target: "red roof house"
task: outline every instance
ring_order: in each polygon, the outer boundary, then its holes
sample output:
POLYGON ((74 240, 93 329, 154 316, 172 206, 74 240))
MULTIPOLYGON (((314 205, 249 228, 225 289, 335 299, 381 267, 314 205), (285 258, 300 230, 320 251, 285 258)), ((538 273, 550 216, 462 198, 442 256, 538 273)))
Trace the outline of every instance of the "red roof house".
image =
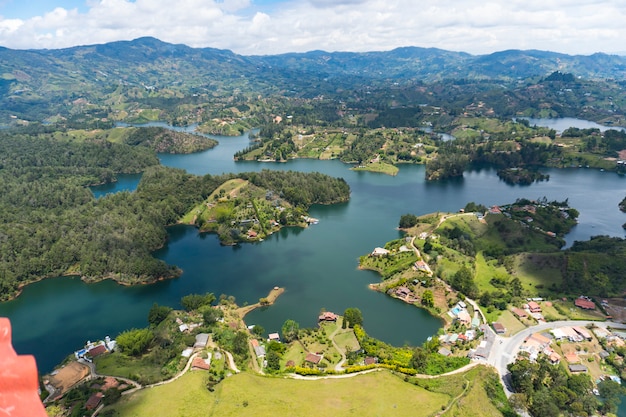
POLYGON ((103 396, 103 392, 97 392, 90 397, 85 404, 85 409, 88 410, 92 410, 98 407, 98 406, 102 400, 103 396))
POLYGON ((335 313, 329 312, 324 312, 318 317, 318 321, 331 321, 336 322, 337 320, 337 316, 335 313))
POLYGON ((580 297, 576 299, 574 303, 577 307, 588 310, 594 310, 595 308, 595 304, 594 302, 582 297, 580 297))
POLYGON ((0 379, 0 411, 4 410, 12 416, 47 417, 47 414, 39 397, 38 392, 39 385, 37 368, 34 356, 30 355, 17 355, 13 348, 11 338, 11 326, 8 318, 0 317, 0 368, 2 372, 0 379))
POLYGON ((322 356, 311 353, 308 353, 305 358, 305 361, 316 365, 320 363, 322 359, 322 356))
POLYGON ((101 344, 90 349, 88 352, 89 355, 94 358, 102 354, 107 352, 107 351, 106 347, 102 344, 101 344))
POLYGON ((529 301, 531 302, 528 302, 528 306, 531 313, 539 313, 541 312, 541 308, 539 304, 533 301, 529 301))

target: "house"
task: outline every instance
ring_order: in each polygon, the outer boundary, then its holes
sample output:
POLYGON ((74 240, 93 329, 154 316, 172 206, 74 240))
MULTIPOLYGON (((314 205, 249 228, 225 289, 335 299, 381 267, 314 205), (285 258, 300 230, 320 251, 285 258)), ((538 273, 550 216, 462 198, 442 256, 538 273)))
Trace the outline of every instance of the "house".
POLYGON ((494 322, 493 321, 492 326, 494 330, 497 334, 504 334, 506 331, 506 329, 504 325, 500 323, 496 322, 494 322))
POLYGON ((470 325, 472 320, 470 314, 465 310, 463 310, 458 313, 457 318, 459 322, 465 325, 470 325))
POLYGON ((258 346, 253 346, 254 351, 256 356, 258 357, 262 357, 266 356, 266 350, 264 346, 256 345, 258 346))
POLYGON ((196 340, 193 347, 196 348, 205 348, 208 343, 209 338, 209 334, 205 333, 199 333, 201 334, 197 334, 195 338, 196 340))
POLYGON ((568 368, 571 373, 576 373, 587 372, 588 370, 588 368, 586 366, 578 364, 570 364, 569 366, 568 364, 568 368))
POLYGON ((406 287, 402 286, 400 286, 395 289, 395 293, 398 297, 402 298, 406 298, 412 294, 411 290, 406 287))
POLYGON ((321 322, 323 321, 328 322, 336 322, 338 317, 335 313, 329 312, 324 312, 318 317, 318 321, 321 322))
POLYGON ((184 332, 189 330, 189 326, 188 325, 183 323, 184 324, 179 325, 179 330, 180 332, 184 332))
POLYGON ((247 234, 248 238, 253 239, 258 237, 258 233, 255 231, 251 229, 247 231, 247 234))
POLYGON ((572 327, 575 332, 579 334, 582 338, 589 341, 592 340, 592 336, 590 332, 585 328, 580 326, 575 326, 573 327, 572 327))
POLYGON ((99 406, 101 402, 103 397, 103 393, 101 392, 97 392, 90 396, 84 406, 86 410, 93 410, 99 406))
POLYGON ((495 205, 489 209, 489 213, 492 214, 501 214, 502 212, 499 206, 495 205))
POLYGON ((380 256, 384 256, 389 254, 389 251, 383 248, 377 247, 376 247, 371 254, 371 256, 380 257, 380 256))
POLYGON ((268 335, 269 342, 270 341, 275 341, 280 342, 280 337, 278 333, 272 333, 268 335))
POLYGON ((526 311, 522 309, 518 308, 512 308, 512 310, 511 310, 514 315, 521 319, 525 319, 528 318, 528 315, 526 311))
POLYGON ((428 272, 430 270, 428 265, 425 261, 421 260, 414 262, 414 264, 415 268, 420 271, 428 272))
POLYGON ((450 350, 444 347, 440 348, 438 351, 439 355, 440 354, 447 357, 451 355, 453 353, 450 350))
POLYGON ((528 309, 529 309, 531 313, 539 313, 541 312, 541 308, 539 304, 534 301, 530 301, 529 303, 528 301, 528 309))
POLYGON ((595 303, 589 299, 584 297, 580 297, 576 299, 574 303, 576 307, 587 310, 595 310, 595 303))
POLYGON ((102 354, 107 352, 106 346, 103 344, 99 344, 101 345, 94 346, 93 348, 89 349, 87 353, 90 357, 94 358, 102 354))
POLYGON ((191 369, 194 370, 210 370, 210 365, 206 360, 201 358, 202 357, 195 357, 192 362, 191 369))
POLYGON ((365 357, 364 361, 364 365, 373 365, 378 363, 378 359, 377 357, 373 357, 367 356, 369 357, 365 357))
POLYGON ((305 362, 306 362, 310 363, 314 365, 318 365, 321 361, 323 356, 311 353, 308 353, 305 358, 305 362))
POLYGON ((566 354, 565 353, 565 358, 569 364, 580 362, 580 359, 576 352, 570 352, 566 354))

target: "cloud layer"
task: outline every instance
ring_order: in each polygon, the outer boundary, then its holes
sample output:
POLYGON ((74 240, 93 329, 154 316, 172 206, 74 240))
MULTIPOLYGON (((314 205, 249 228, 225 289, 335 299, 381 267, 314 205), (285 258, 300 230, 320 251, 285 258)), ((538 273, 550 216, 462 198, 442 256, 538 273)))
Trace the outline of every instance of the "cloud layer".
POLYGON ((539 49, 575 54, 590 54, 596 52, 616 53, 625 51, 626 27, 626 3, 622 0, 593 1, 589 0, 456 0, 305 0, 284 1, 264 6, 257 5, 251 0, 87 0, 88 11, 83 13, 60 6, 28 19, 5 19, 0 16, 0 45, 17 49, 59 48, 152 36, 168 42, 185 44, 196 47, 215 47, 249 55, 307 51, 318 49, 330 51, 362 51, 387 50, 402 46, 432 47, 481 54, 507 49, 539 49))

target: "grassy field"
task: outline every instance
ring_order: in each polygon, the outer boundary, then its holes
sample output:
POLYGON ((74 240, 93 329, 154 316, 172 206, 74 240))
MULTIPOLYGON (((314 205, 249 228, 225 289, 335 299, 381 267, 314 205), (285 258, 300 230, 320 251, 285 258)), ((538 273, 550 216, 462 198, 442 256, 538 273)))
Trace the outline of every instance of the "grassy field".
POLYGON ((560 268, 562 255, 558 253, 556 254, 520 254, 515 256, 514 265, 514 269, 517 277, 521 280, 523 289, 530 295, 537 295, 540 289, 551 287, 553 285, 560 286, 562 279, 560 268))
POLYGON ((526 325, 516 318, 512 312, 508 310, 502 312, 499 316, 497 321, 503 324, 506 329, 506 333, 503 335, 508 337, 513 335, 526 328, 526 325))
POLYGON ((498 289, 492 285, 490 281, 494 278, 502 278, 506 281, 509 277, 509 274, 503 266, 497 264, 497 260, 493 260, 487 261, 481 252, 478 252, 475 258, 475 265, 476 269, 475 282, 481 292, 486 291, 493 291, 498 289))
POLYGON ((211 393, 205 387, 207 374, 195 370, 172 383, 138 392, 128 398, 124 397, 115 407, 118 416, 138 417, 160 415, 166 410, 168 416, 194 417, 198 416, 235 416, 254 415, 259 417, 268 416, 311 416, 320 415, 339 416, 358 415, 362 417, 388 415, 430 416, 448 404, 452 396, 442 392, 430 392, 425 389, 405 382, 387 371, 376 372, 349 378, 310 381, 263 377, 247 373, 238 374, 228 378, 216 386, 215 392, 211 393))
POLYGON ((381 173, 394 176, 398 174, 399 168, 393 165, 382 162, 373 162, 375 163, 370 163, 363 166, 355 167, 349 169, 357 171, 365 171, 381 173))

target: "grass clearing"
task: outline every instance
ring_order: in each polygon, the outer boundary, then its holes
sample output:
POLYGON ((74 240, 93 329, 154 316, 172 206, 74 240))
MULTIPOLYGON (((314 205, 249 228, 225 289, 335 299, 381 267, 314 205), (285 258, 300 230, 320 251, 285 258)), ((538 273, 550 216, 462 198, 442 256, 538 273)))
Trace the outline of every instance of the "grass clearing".
POLYGON ((346 330, 338 333, 334 338, 335 342, 339 347, 345 351, 347 347, 353 352, 361 348, 360 347, 359 343, 354 334, 353 330, 349 329, 351 330, 346 330))
POLYGON ((186 374, 174 382, 156 387, 139 391, 131 395, 122 397, 119 402, 112 407, 117 412, 115 416, 134 417, 163 415, 166 409, 168 416, 177 417, 198 417, 212 415, 216 406, 216 394, 208 391, 206 387, 206 382, 208 378, 208 373, 200 371, 193 371, 186 374))
POLYGON ((562 277, 560 267, 562 254, 557 253, 553 254, 531 254, 525 253, 516 255, 514 259, 514 268, 516 275, 522 283, 522 288, 530 294, 537 295, 541 289, 552 287, 554 285, 558 287, 562 281, 562 277))
POLYGON ((365 165, 351 168, 350 169, 354 171, 367 171, 372 172, 381 173, 394 176, 399 172, 399 168, 394 165, 382 162, 372 162, 374 163, 369 163, 365 165))
POLYGON ((475 268, 476 266, 475 282, 481 292, 488 291, 493 291, 498 289, 490 282, 494 278, 503 278, 506 282, 510 276, 504 267, 497 265, 497 260, 486 260, 484 257, 482 252, 478 252, 475 258, 475 268))
POLYGON ((169 416, 193 417, 200 416, 239 416, 243 415, 268 416, 308 416, 323 415, 340 416, 357 415, 362 416, 399 415, 430 416, 447 404, 452 397, 446 393, 430 392, 423 388, 404 382, 402 378, 385 371, 375 372, 350 378, 317 380, 313 381, 263 377, 244 372, 227 378, 216 386, 215 392, 211 393, 205 388, 207 374, 195 371, 187 374, 173 383, 141 391, 121 400, 115 407, 116 415, 135 417, 162 415, 165 409, 169 416))
POLYGON ((502 323, 506 327, 506 332, 504 336, 508 337, 513 335, 526 328, 527 326, 518 319, 515 316, 511 311, 507 310, 499 314, 498 322, 502 323))

